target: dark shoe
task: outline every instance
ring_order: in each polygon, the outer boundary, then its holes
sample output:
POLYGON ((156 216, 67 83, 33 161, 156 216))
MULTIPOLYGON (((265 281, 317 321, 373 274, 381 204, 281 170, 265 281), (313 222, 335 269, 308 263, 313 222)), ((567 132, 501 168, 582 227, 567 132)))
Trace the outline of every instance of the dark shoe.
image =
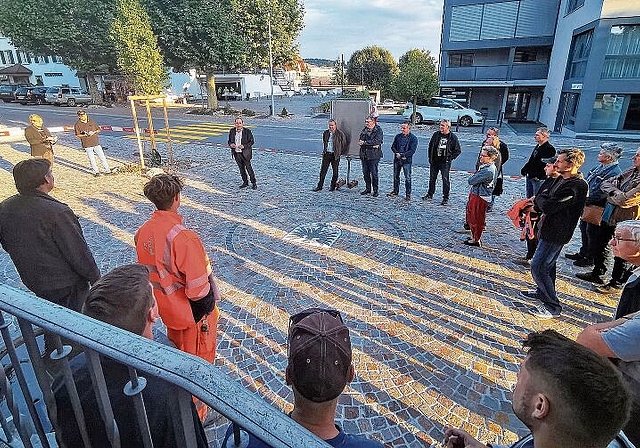
POLYGON ((363 195, 367 195, 371 193, 371 191, 369 190, 364 190, 359 194, 363 195))
POLYGON ((586 273, 579 273, 575 274, 576 277, 582 280, 598 284, 604 285, 604 281, 601 276, 594 274, 594 272, 588 272, 586 273))
POLYGON ((607 283, 609 284, 594 287, 594 291, 604 294, 613 294, 620 293, 622 290, 622 286, 615 284, 607 283))
POLYGON ((473 241, 470 239, 468 239, 463 241, 463 244, 470 246, 477 247, 481 247, 481 242, 479 241, 473 241))
POLYGON ((253 183, 251 187, 252 190, 257 190, 257 184, 255 183, 253 183))
POLYGON ((336 187, 335 186, 331 186, 329 190, 330 191, 335 191, 336 187))
POLYGON ((98 177, 102 176, 102 173, 98 172, 94 173, 93 174, 94 177, 98 177))
POLYGON ((576 261, 580 259, 585 258, 579 252, 577 253, 572 254, 568 253, 565 253, 565 258, 576 261))
POLYGON ((523 290, 519 292, 521 296, 528 299, 539 300, 536 290, 523 290))
POLYGON ((422 200, 432 200, 433 198, 433 196, 428 194, 423 196, 422 195, 422 200))
POLYGON ((408 201, 412 200, 411 199, 411 195, 409 194, 408 194, 405 196, 405 200, 408 201))
POLYGON ((592 259, 585 258, 581 258, 573 262, 573 265, 579 267, 589 267, 594 265, 594 263, 592 259))
POLYGON ((562 313, 560 311, 552 312, 546 308, 542 303, 536 306, 529 309, 528 312, 533 315, 540 318, 545 319, 550 319, 559 317, 562 313))
POLYGON ((388 192, 386 196, 389 197, 394 197, 398 196, 398 193, 396 192, 390 192, 389 194, 388 192))
POLYGON ((467 234, 471 233, 471 230, 465 227, 464 227, 461 229, 455 230, 455 233, 462 234, 467 234))
POLYGON ((374 197, 378 197, 379 195, 378 191, 374 191, 372 195, 374 197))
POLYGON ((248 183, 244 183, 240 185, 239 188, 241 189, 245 188, 249 186, 248 183))
POLYGON ((312 191, 317 192, 321 191, 322 189, 322 187, 318 187, 320 186, 313 188, 312 191))
POLYGON ((531 259, 525 258, 527 257, 523 257, 515 260, 513 261, 517 264, 526 267, 530 267, 531 265, 531 259))
POLYGON ((445 206, 449 204, 449 203, 448 199, 443 199, 440 205, 445 206))

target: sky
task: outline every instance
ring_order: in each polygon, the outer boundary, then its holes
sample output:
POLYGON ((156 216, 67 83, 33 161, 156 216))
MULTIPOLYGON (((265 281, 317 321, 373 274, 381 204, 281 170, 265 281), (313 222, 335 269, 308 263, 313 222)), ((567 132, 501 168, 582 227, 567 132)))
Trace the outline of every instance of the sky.
POLYGON ((305 10, 304 27, 298 40, 302 58, 321 58, 335 60, 342 54, 347 62, 352 53, 367 46, 377 45, 390 51, 397 61, 408 50, 416 48, 429 50, 437 61, 439 52, 443 0, 418 0, 414 1, 392 0, 304 0, 305 10))

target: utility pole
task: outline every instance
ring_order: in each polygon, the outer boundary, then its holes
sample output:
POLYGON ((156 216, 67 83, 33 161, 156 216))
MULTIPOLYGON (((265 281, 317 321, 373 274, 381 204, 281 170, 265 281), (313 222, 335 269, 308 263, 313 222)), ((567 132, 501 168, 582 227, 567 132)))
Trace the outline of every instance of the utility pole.
POLYGON ((341 95, 344 95, 344 85, 345 81, 344 76, 344 54, 341 54, 341 95))
POLYGON ((273 86, 274 79, 273 74, 273 66, 272 43, 272 39, 270 17, 271 4, 268 0, 268 12, 267 16, 268 20, 268 33, 269 55, 270 74, 271 92, 271 116, 275 115, 274 87, 273 86))

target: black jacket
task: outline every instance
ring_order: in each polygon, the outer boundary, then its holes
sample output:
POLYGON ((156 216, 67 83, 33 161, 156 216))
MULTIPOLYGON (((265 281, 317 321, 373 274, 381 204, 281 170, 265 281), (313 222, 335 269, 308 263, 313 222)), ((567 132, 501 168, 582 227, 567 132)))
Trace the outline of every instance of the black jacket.
MULTIPOLYGON (((245 127, 242 131, 241 145, 243 145, 242 154, 245 160, 251 160, 252 156, 252 147, 255 142, 251 130, 245 127)), ((229 130, 228 143, 230 145, 235 142, 236 132, 235 126, 229 130)), ((232 156, 234 157, 235 149, 231 149, 232 156)))
POLYGON ((546 181, 541 187, 534 199, 535 208, 542 212, 538 228, 538 238, 551 243, 562 244, 568 243, 571 239, 585 204, 588 190, 588 186, 580 173, 576 176, 566 179, 560 176, 553 181, 546 181))
POLYGON ((100 276, 99 270, 86 242, 77 217, 67 205, 42 192, 31 194, 17 194, 0 203, 0 244, 9 254, 24 284, 37 295, 43 295, 47 291, 65 288, 85 282, 94 283, 100 276))
MULTIPOLYGON (((456 159, 461 153, 461 149, 458 138, 452 131, 447 134, 448 140, 446 148, 446 162, 450 162, 456 159)), ((432 136, 429 143, 428 148, 428 159, 430 164, 433 162, 437 155, 437 151, 441 136, 445 136, 440 131, 436 131, 432 136)))
POLYGON ((527 163, 521 168, 521 175, 542 180, 547 178, 544 170, 545 164, 541 159, 555 156, 556 152, 555 147, 553 146, 547 141, 541 145, 537 145, 533 150, 527 163))

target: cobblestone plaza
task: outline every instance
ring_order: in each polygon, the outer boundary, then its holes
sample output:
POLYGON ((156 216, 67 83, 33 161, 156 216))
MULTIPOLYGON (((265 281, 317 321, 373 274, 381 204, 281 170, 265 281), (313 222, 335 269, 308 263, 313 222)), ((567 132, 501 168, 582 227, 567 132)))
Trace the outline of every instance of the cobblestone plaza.
MULTIPOLYGON (((452 173, 452 193, 449 207, 417 199, 426 191, 427 168, 413 167, 413 201, 383 197, 391 188, 391 164, 380 165, 381 197, 360 196, 360 188, 313 192, 320 164, 320 157, 270 152, 255 152, 253 162, 259 190, 237 189, 241 181, 228 149, 207 145, 175 145, 174 150, 186 183, 180 211, 185 225, 199 233, 212 260, 222 295, 216 366, 277 407, 289 412, 293 393, 285 383, 287 317, 308 307, 329 307, 339 309, 351 330, 356 378, 340 399, 338 423, 348 432, 362 433, 395 447, 423 447, 441 441, 444 425, 460 426, 484 442, 512 442, 527 431, 511 411, 511 392, 523 355, 519 341, 530 331, 553 328, 572 338, 587 324, 611 318, 617 299, 592 292, 590 285, 574 278, 574 267, 561 256, 557 284, 564 312, 559 319, 542 321, 525 312, 529 304, 517 293, 532 286, 530 273, 512 261, 524 254, 524 244, 504 212, 524 191, 524 180, 505 179, 505 191, 489 216, 482 250, 461 244, 465 237, 454 232, 461 227, 468 190, 465 173, 452 173)), ((78 149, 73 137, 65 134, 56 148, 55 188, 51 195, 67 204, 78 214, 86 237, 102 272, 135 260, 133 234, 154 210, 142 193, 145 178, 131 172, 95 178, 89 174, 85 152, 78 149)), ((29 156, 26 142, 0 143, 1 200, 15 193, 11 171, 14 164, 29 156)), ((135 141, 102 136, 107 154, 121 160, 134 160, 135 141)), ((7 253, 0 252, 0 281, 23 288, 7 253)), ((222 418, 208 430, 212 446, 218 446, 227 423, 222 418)), ((359 177, 360 162, 352 163, 352 177, 359 177)), ((343 160, 340 170, 343 178, 347 167, 343 160)), ((575 237, 569 250, 579 244, 575 237)))

